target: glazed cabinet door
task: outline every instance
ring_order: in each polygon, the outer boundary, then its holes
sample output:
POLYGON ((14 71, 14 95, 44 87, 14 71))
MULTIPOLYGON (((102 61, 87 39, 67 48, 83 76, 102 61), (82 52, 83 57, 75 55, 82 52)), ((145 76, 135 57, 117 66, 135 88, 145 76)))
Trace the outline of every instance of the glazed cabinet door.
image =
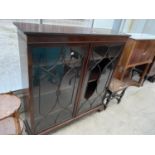
POLYGON ((71 45, 53 45, 50 47, 43 46, 41 47, 31 47, 31 51, 30 51, 32 59, 32 74, 30 78, 32 78, 31 87, 33 96, 32 99, 33 103, 34 127, 35 133, 38 133, 44 130, 62 123, 67 120, 72 118, 75 100, 81 73, 81 70, 83 66, 83 61, 85 57, 87 50, 87 46, 79 45, 75 45, 69 44, 71 45))
POLYGON ((103 44, 99 45, 93 45, 92 48, 89 61, 87 68, 88 68, 86 76, 84 80, 81 98, 78 109, 77 114, 78 115, 86 112, 100 105, 102 105, 102 101, 104 93, 105 93, 105 89, 111 79, 112 74, 118 60, 120 56, 121 51, 123 46, 120 44, 103 44))

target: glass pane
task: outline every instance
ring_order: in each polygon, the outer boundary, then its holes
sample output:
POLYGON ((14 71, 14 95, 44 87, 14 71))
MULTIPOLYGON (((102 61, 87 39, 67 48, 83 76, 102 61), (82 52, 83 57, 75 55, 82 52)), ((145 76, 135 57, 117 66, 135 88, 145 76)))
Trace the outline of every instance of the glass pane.
POLYGON ((71 46, 59 46, 57 47, 44 47, 46 48, 37 47, 32 49, 33 71, 33 96, 34 108, 35 124, 35 128, 36 132, 43 130, 61 123, 66 120, 72 118, 72 114, 74 105, 74 102, 77 90, 78 82, 79 81, 82 64, 86 49, 85 47, 75 46, 69 47, 71 46))
POLYGON ((105 89, 108 83, 108 80, 111 78, 112 72, 116 64, 120 54, 122 47, 122 45, 104 45, 102 46, 95 46, 92 51, 92 55, 89 63, 89 67, 88 71, 84 85, 81 101, 78 111, 80 112, 78 113, 82 113, 96 107, 97 106, 102 104, 102 98, 105 91, 105 89))

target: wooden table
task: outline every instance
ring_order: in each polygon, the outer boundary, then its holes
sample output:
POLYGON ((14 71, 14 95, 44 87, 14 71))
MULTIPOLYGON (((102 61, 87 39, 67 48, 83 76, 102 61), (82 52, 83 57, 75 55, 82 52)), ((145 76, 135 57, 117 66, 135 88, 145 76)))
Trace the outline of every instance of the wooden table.
POLYGON ((5 94, 4 95, 0 95, 0 135, 17 134, 21 134, 23 127, 23 123, 19 118, 18 110, 20 106, 20 99, 17 97, 13 95, 5 94))
POLYGON ((21 119, 19 121, 20 125, 19 123, 20 127, 19 128, 17 121, 16 123, 17 120, 13 117, 9 117, 0 121, 0 135, 14 135, 21 134, 23 129, 23 123, 21 119))
POLYGON ((20 99, 17 97, 13 95, 0 95, 0 120, 1 120, 11 115, 17 111, 19 109, 20 105, 20 99))

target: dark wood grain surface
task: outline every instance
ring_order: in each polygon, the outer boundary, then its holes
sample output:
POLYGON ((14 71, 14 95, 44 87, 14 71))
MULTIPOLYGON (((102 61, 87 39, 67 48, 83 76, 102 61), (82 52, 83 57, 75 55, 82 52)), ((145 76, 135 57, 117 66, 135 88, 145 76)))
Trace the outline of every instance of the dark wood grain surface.
POLYGON ((31 33, 36 34, 65 34, 70 35, 68 34, 87 35, 115 35, 130 36, 130 35, 117 32, 110 31, 98 28, 93 28, 77 27, 66 26, 52 25, 38 24, 22 23, 14 23, 20 30, 27 34, 33 34, 31 33))

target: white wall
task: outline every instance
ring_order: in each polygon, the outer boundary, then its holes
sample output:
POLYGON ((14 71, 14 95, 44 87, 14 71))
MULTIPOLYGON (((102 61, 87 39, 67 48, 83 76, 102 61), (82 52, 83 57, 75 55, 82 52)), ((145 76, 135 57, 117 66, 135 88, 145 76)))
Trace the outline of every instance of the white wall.
POLYGON ((143 33, 154 34, 155 34, 155 19, 150 19, 152 20, 147 20, 147 22, 145 24, 143 31, 143 33))
POLYGON ((114 23, 114 19, 95 19, 94 22, 94 26, 92 27, 96 28, 99 28, 112 29, 114 23))
POLYGON ((2 93, 17 90, 22 88, 21 70, 20 65, 20 59, 18 45, 18 40, 17 31, 16 27, 12 24, 4 24, 0 23, 0 93, 2 93))
POLYGON ((151 19, 129 19, 125 20, 122 27, 120 31, 124 32, 137 33, 142 33, 151 34, 155 34, 155 19, 149 20, 151 19))
POLYGON ((132 25, 130 31, 130 32, 135 33, 143 33, 143 31, 145 24, 147 21, 148 20, 142 19, 134 19, 132 23, 132 25))

